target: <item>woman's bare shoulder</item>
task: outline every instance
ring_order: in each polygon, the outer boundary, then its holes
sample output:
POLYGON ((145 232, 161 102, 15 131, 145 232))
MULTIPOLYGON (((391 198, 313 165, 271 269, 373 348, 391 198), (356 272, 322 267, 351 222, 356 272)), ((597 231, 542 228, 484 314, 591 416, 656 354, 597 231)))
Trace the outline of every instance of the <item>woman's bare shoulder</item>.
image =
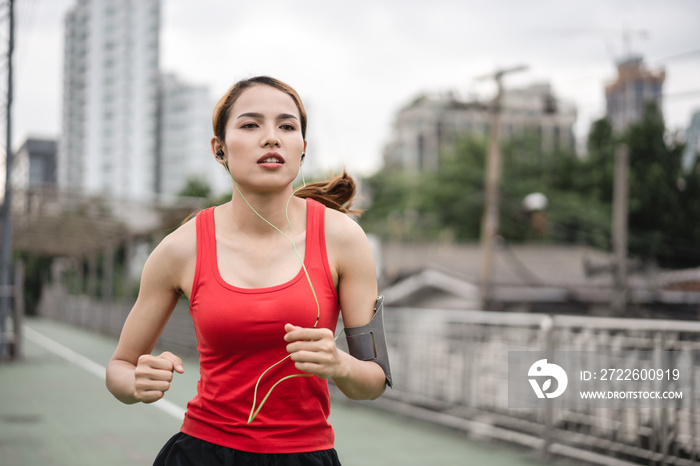
POLYGON ((366 234, 358 222, 346 214, 332 209, 326 209, 325 232, 327 251, 330 263, 336 268, 337 273, 341 275, 351 269, 373 269, 373 259, 370 244, 366 234))
POLYGON ((365 232, 359 224, 348 215, 333 209, 326 208, 325 231, 327 241, 338 242, 342 244, 346 244, 358 241, 367 241, 365 232))
POLYGON ((149 259, 157 262, 160 266, 164 266, 178 268, 183 265, 196 258, 196 217, 194 217, 163 238, 153 251, 149 259))

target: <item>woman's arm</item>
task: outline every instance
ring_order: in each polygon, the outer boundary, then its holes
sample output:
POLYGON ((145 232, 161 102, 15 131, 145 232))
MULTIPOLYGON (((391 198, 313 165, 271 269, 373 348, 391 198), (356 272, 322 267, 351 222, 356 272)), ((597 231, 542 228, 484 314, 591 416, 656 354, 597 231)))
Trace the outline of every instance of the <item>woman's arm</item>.
MULTIPOLYGON (((345 215, 335 211, 326 210, 326 233, 329 261, 337 272, 338 288, 344 326, 349 327, 361 326, 368 323, 374 315, 374 306, 377 296, 376 272, 369 243, 364 232, 359 225, 345 215)), ((285 328, 288 332, 285 338, 289 343, 288 349, 299 370, 314 373, 323 378, 332 378, 341 391, 350 399, 375 399, 385 391, 385 375, 381 367, 373 362, 359 360, 337 348, 331 331, 327 329, 311 329, 298 327, 288 324, 285 328)))
POLYGON ((116 398, 125 403, 152 402, 162 398, 170 386, 174 371, 183 373, 182 359, 168 352, 155 356, 150 354, 162 332, 180 296, 181 278, 186 255, 186 246, 177 243, 186 238, 185 232, 178 231, 164 239, 148 258, 142 274, 139 294, 136 302, 125 322, 117 347, 107 366, 106 377, 107 388, 116 398))

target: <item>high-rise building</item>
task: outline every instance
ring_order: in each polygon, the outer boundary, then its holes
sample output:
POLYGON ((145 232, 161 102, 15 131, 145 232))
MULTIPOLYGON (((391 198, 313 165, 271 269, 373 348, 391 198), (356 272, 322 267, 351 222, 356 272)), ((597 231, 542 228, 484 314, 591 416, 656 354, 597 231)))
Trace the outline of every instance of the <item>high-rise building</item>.
POLYGON ((617 63, 618 74, 617 79, 605 87, 606 103, 606 114, 616 132, 624 131, 629 125, 640 120, 643 115, 646 103, 651 102, 655 103, 661 112, 662 108, 662 89, 665 78, 665 70, 652 71, 646 68, 640 56, 631 55, 617 63))
MULTIPOLYGON (((437 95, 422 95, 397 113, 392 139, 385 148, 384 159, 386 166, 412 171, 438 169, 442 150, 453 146, 460 137, 488 138, 492 112, 492 103, 459 98, 454 92, 437 95)), ((573 126, 576 120, 576 110, 573 104, 558 99, 553 93, 549 84, 536 84, 524 88, 506 90, 502 101, 500 119, 501 139, 505 141, 529 133, 539 137, 543 154, 558 151, 574 152, 573 126)))
POLYGON ((231 181, 225 170, 215 159, 211 151, 210 140, 213 134, 211 121, 215 100, 206 86, 198 86, 185 83, 172 74, 164 74, 161 78, 160 136, 158 164, 158 192, 167 196, 179 195, 189 179, 200 179, 210 187, 215 195, 231 190, 231 181))
POLYGON ((89 193, 107 193, 114 196, 138 199, 150 197, 156 188, 157 115, 158 105, 160 0, 79 0, 65 17, 63 107, 62 137, 59 149, 58 172, 60 186, 89 193))

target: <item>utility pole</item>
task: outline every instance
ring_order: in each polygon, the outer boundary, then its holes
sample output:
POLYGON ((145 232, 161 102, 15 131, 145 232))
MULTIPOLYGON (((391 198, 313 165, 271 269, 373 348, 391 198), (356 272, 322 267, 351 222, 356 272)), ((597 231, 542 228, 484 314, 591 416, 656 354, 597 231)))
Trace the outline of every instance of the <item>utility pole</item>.
POLYGON ((485 202, 481 226, 481 303, 483 309, 487 309, 492 299, 493 251, 499 228, 499 187, 501 175, 500 128, 500 117, 502 100, 504 92, 502 81, 504 75, 520 71, 526 70, 528 66, 519 66, 500 70, 492 75, 486 76, 479 79, 494 79, 497 86, 497 93, 492 103, 488 150, 485 174, 485 202))
POLYGON ((616 316, 624 316, 627 302, 627 260, 628 238, 628 184, 629 156, 627 144, 622 143, 616 148, 615 155, 613 198, 613 253, 614 259, 613 268, 613 285, 611 301, 612 314, 616 316))
POLYGON ((14 39, 14 0, 8 0, 9 36, 7 62, 7 87, 6 108, 5 185, 4 197, 0 214, 0 340, 0 362, 8 357, 8 347, 6 339, 6 323, 9 313, 12 290, 10 278, 10 273, 12 254, 11 221, 11 212, 12 188, 11 184, 12 166, 14 155, 12 149, 12 140, 11 136, 12 124, 11 111, 13 95, 13 65, 14 39))
MULTIPOLYGON (((627 307, 628 249, 628 215, 629 193, 628 181, 629 165, 629 147, 623 142, 619 142, 615 151, 613 191, 612 247, 613 251, 611 304, 611 313, 615 316, 624 316, 627 307)), ((643 30, 630 30, 626 28, 623 33, 624 54, 622 60, 632 59, 631 39, 634 32, 644 37, 648 33, 643 30)), ((620 133, 629 130, 630 120, 627 108, 629 103, 625 102, 623 118, 620 133)), ((625 88, 632 85, 628 82, 624 82, 625 88)), ((625 92, 625 101, 628 97, 629 93, 625 92)))

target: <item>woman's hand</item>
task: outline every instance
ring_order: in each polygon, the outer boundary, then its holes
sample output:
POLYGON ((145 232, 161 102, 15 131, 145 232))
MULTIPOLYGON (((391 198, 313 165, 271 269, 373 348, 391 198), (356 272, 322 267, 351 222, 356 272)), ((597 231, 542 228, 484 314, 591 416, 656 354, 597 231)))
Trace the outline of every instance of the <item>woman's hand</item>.
POLYGON ((171 353, 166 351, 159 356, 144 354, 138 358, 138 362, 134 370, 134 398, 138 401, 146 403, 151 403, 163 398, 166 391, 170 388, 170 384, 173 378, 173 372, 184 373, 184 369, 182 359, 171 353))
POLYGON ((333 333, 327 328, 307 328, 286 324, 285 328, 286 334, 284 339, 289 343, 286 348, 295 364, 296 368, 301 371, 314 374, 323 379, 346 377, 349 370, 347 366, 349 355, 339 350, 336 345, 333 333))

